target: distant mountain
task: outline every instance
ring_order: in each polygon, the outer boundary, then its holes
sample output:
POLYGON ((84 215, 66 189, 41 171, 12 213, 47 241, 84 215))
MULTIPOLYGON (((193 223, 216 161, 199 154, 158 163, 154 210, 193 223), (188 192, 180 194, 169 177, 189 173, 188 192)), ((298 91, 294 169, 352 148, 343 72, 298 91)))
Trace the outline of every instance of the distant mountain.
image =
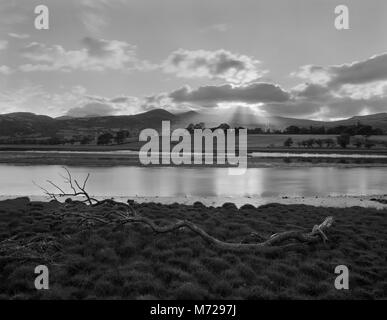
POLYGON ((254 128, 258 127, 283 130, 287 127, 292 125, 300 127, 319 127, 324 126, 327 128, 343 125, 344 126, 355 125, 359 122, 364 125, 370 125, 375 128, 379 128, 383 130, 387 131, 387 113, 381 113, 370 115, 352 117, 344 120, 334 121, 319 121, 304 119, 293 118, 276 116, 264 117, 258 115, 252 110, 249 108, 241 107, 232 110, 231 112, 227 110, 215 113, 210 111, 200 113, 192 111, 181 114, 178 116, 179 124, 184 124, 204 122, 207 127, 215 127, 222 123, 226 123, 233 127, 237 127, 254 128))
POLYGON ((338 125, 351 125, 356 124, 359 122, 366 125, 370 125, 376 128, 385 129, 387 129, 387 113, 380 113, 376 114, 361 116, 355 116, 348 119, 338 121, 334 121, 329 124, 338 125))
POLYGON ((62 119, 58 120, 58 123, 61 128, 103 128, 107 129, 144 128, 157 128, 161 127, 161 121, 164 120, 175 121, 176 116, 169 112, 165 110, 161 109, 156 109, 150 111, 134 115, 109 116, 97 117, 78 118, 62 119))
POLYGON ((237 127, 254 128, 258 127, 276 129, 283 129, 291 125, 294 125, 302 127, 319 126, 323 125, 324 122, 302 119, 289 118, 276 116, 264 117, 257 115, 252 109, 243 107, 222 110, 217 112, 209 111, 200 112, 191 111, 178 115, 178 125, 186 125, 193 122, 194 124, 202 122, 208 127, 215 127, 222 123, 226 123, 233 127, 237 127))
POLYGON ((375 128, 379 128, 387 132, 387 113, 382 113, 364 116, 357 116, 344 120, 327 122, 274 116, 268 117, 262 117, 256 114, 250 108, 237 108, 231 111, 226 109, 216 113, 209 111, 202 112, 190 111, 178 114, 174 114, 162 109, 157 109, 134 115, 109 116, 86 118, 81 118, 61 117, 57 118, 25 112, 12 113, 0 115, 0 138, 19 138, 28 137, 32 138, 67 137, 77 135, 94 135, 106 131, 110 131, 127 130, 133 132, 137 132, 142 129, 147 128, 153 128, 159 131, 162 120, 169 120, 173 128, 185 128, 191 123, 195 124, 204 122, 207 127, 215 127, 222 123, 226 123, 233 127, 257 128, 256 127, 275 129, 283 129, 291 125, 302 127, 311 127, 324 126, 327 128, 342 125, 352 125, 359 122, 364 125, 370 125, 375 128))
POLYGON ((75 117, 64 115, 66 116, 62 116, 54 118, 56 120, 67 120, 72 119, 75 117))
POLYGON ((76 118, 66 117, 52 118, 48 116, 37 115, 32 113, 13 113, 0 115, 0 137, 39 137, 69 136, 80 134, 91 135, 105 131, 114 130, 129 130, 136 131, 146 128, 151 128, 160 129, 162 120, 168 120, 172 122, 176 121, 176 116, 169 112, 161 109, 157 109, 134 115, 111 116, 84 118, 76 118))
POLYGON ((12 113, 0 115, 0 136, 18 136, 39 135, 43 132, 47 135, 51 135, 55 133, 57 129, 55 124, 55 120, 48 116, 40 115, 36 115, 32 113, 24 112, 19 112, 15 113, 12 113))

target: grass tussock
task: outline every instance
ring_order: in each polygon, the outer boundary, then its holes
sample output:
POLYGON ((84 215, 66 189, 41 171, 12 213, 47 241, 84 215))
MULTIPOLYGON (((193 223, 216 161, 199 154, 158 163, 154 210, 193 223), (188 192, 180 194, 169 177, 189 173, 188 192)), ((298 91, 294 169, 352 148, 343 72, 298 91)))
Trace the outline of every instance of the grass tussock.
POLYGON ((261 251, 245 251, 237 252, 218 249, 208 244, 197 235, 185 230, 164 234, 156 234, 143 225, 136 224, 117 227, 95 223, 80 225, 80 219, 73 216, 62 217, 64 213, 84 212, 92 209, 96 215, 106 214, 112 209, 109 205, 93 208, 78 204, 52 202, 46 203, 31 202, 25 198, 0 202, 0 241, 14 237, 19 240, 37 236, 55 239, 56 248, 48 261, 34 261, 26 259, 16 259, 12 256, 0 256, 0 299, 7 299, 248 299, 378 299, 387 298, 387 273, 386 269, 387 253, 387 211, 356 207, 341 209, 294 205, 269 204, 258 208, 248 205, 238 209, 232 204, 227 203, 221 207, 206 207, 199 203, 189 206, 185 205, 135 204, 136 211, 160 224, 172 223, 177 219, 187 219, 199 225, 212 235, 223 240, 238 242, 253 232, 265 237, 274 233, 292 229, 296 226, 310 230, 313 225, 320 222, 328 215, 334 216, 335 222, 329 233, 329 243, 303 247, 288 251, 269 248, 261 251), (341 263, 349 267, 350 273, 350 291, 337 291, 334 286, 334 268, 341 263), (47 264, 50 271, 50 290, 34 290, 34 267, 39 264, 47 264))

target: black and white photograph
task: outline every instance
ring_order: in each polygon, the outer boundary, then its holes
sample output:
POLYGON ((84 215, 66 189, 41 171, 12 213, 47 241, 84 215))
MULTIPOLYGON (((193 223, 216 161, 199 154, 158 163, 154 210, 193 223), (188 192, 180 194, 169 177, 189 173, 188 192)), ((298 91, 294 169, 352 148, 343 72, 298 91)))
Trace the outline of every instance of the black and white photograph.
POLYGON ((0 300, 136 300, 149 320, 212 316, 218 319, 241 316, 244 300, 387 300, 387 2, 383 0, 49 0, 0 0, 0 300))

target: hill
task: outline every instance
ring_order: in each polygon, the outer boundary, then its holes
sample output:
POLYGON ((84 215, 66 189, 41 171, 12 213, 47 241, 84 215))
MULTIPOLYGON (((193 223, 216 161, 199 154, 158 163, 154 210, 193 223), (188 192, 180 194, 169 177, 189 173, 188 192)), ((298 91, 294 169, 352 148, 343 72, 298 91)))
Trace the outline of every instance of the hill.
POLYGON ((19 112, 17 113, 12 113, 0 115, 0 136, 8 136, 12 137, 19 136, 41 136, 42 134, 47 135, 53 135, 57 130, 56 125, 56 121, 48 116, 40 115, 36 115, 32 113, 24 112, 19 112))
POLYGON ((335 121, 330 123, 332 126, 332 124, 337 125, 354 125, 358 123, 359 122, 363 124, 370 125, 373 127, 383 129, 381 130, 386 130, 387 128, 387 113, 379 113, 377 114, 368 115, 362 116, 355 116, 345 120, 335 121))
POLYGON ((161 109, 156 109, 150 111, 134 115, 109 116, 99 117, 77 118, 57 119, 59 125, 62 129, 89 128, 112 129, 137 128, 137 129, 148 128, 157 128, 161 127, 161 121, 163 120, 176 121, 176 116, 169 112, 161 109))
POLYGON ((161 120, 168 120, 172 122, 176 120, 176 116, 164 110, 158 109, 135 115, 95 117, 89 118, 72 118, 66 117, 52 118, 47 116, 24 112, 16 113, 12 113, 0 115, 0 136, 4 138, 19 138, 23 137, 30 138, 40 138, 44 137, 48 138, 56 136, 68 136, 80 134, 88 134, 92 135, 103 131, 129 129, 132 130, 140 130, 144 128, 153 128, 158 129, 161 125, 161 120))
POLYGON ((267 117, 263 117, 258 115, 248 108, 236 108, 231 112, 227 110, 220 112, 207 111, 202 112, 190 111, 178 114, 174 114, 162 109, 157 109, 134 115, 104 116, 85 118, 72 118, 66 117, 52 118, 48 116, 24 112, 4 114, 0 115, 0 137, 3 141, 4 139, 37 138, 67 137, 76 136, 89 136, 93 137, 102 132, 111 131, 128 130, 135 136, 141 129, 148 128, 160 129, 162 120, 168 120, 172 123, 172 128, 185 128, 191 123, 198 123, 203 122, 208 127, 215 127, 222 123, 228 123, 231 127, 262 128, 279 129, 281 130, 292 125, 300 127, 319 127, 324 126, 327 128, 344 125, 342 126, 353 125, 359 122, 364 125, 367 125, 387 131, 387 113, 382 113, 364 116, 357 116, 344 120, 327 122, 275 116, 267 117))

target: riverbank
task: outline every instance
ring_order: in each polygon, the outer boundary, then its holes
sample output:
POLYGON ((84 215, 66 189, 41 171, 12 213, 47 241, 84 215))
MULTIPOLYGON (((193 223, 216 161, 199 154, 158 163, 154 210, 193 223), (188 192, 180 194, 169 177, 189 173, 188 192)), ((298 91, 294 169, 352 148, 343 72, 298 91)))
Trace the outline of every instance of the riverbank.
MULTIPOLYGON (((163 205, 181 204, 182 205, 192 205, 197 202, 209 207, 218 207, 222 206, 226 203, 233 203, 238 209, 245 205, 252 205, 256 207, 273 203, 285 205, 304 205, 320 207, 348 208, 353 207, 358 207, 380 209, 387 209, 387 195, 347 196, 339 195, 341 196, 315 196, 311 197, 299 196, 268 196, 264 197, 252 196, 219 196, 215 197, 207 196, 155 196, 151 197, 143 196, 130 197, 116 196, 111 198, 115 201, 125 203, 129 200, 139 203, 159 203, 163 205)), ((51 200, 48 196, 29 195, 30 201, 47 202, 51 200)), ((0 201, 16 199, 21 196, 13 195, 0 195, 0 201)), ((103 200, 104 197, 92 195, 99 200, 103 200)), ((77 201, 77 198, 72 199, 77 201)))
MULTIPOLYGON (((37 150, 33 151, 0 151, 0 163, 6 164, 23 165, 48 165, 81 166, 107 167, 118 166, 145 166, 140 163, 138 154, 134 151, 125 150, 117 151, 60 151, 37 150)), ((253 168, 278 167, 314 167, 318 166, 323 167, 387 167, 387 156, 383 153, 370 153, 366 154, 358 153, 337 153, 319 153, 310 155, 301 153, 288 153, 270 155, 266 152, 255 156, 248 155, 247 160, 247 168, 253 168)), ((225 167, 229 165, 213 165, 205 164, 203 159, 203 164, 179 165, 179 167, 225 167)), ((171 164, 149 165, 147 167, 155 166, 172 167, 177 167, 172 162, 171 164)))
POLYGON ((231 203, 218 207, 208 207, 198 202, 193 205, 149 203, 134 204, 135 211, 161 225, 166 225, 174 222, 178 219, 191 221, 221 241, 240 242, 253 232, 265 238, 274 233, 294 229, 309 230, 328 216, 333 216, 335 220, 328 234, 329 242, 281 250, 270 248, 258 251, 251 250, 233 251, 220 249, 205 242, 202 238, 187 229, 158 235, 142 224, 130 224, 119 227, 91 221, 85 224, 76 213, 88 213, 97 218, 106 218, 120 208, 110 202, 94 208, 75 202, 31 202, 28 198, 0 201, 0 239, 1 247, 16 245, 18 249, 2 254, 0 260, 0 298, 5 299, 61 299, 65 298, 80 299, 108 298, 143 299, 383 299, 387 298, 386 247, 387 210, 355 207, 347 208, 327 208, 302 205, 270 204, 258 207, 246 205, 238 209, 231 203), (33 286, 34 276, 33 270, 37 264, 46 264, 50 271, 50 290, 37 291, 33 286), (350 271, 350 289, 338 291, 334 286, 335 275, 334 270, 337 265, 346 265, 350 271), (26 259, 26 252, 41 255, 40 260, 33 255, 26 259))

